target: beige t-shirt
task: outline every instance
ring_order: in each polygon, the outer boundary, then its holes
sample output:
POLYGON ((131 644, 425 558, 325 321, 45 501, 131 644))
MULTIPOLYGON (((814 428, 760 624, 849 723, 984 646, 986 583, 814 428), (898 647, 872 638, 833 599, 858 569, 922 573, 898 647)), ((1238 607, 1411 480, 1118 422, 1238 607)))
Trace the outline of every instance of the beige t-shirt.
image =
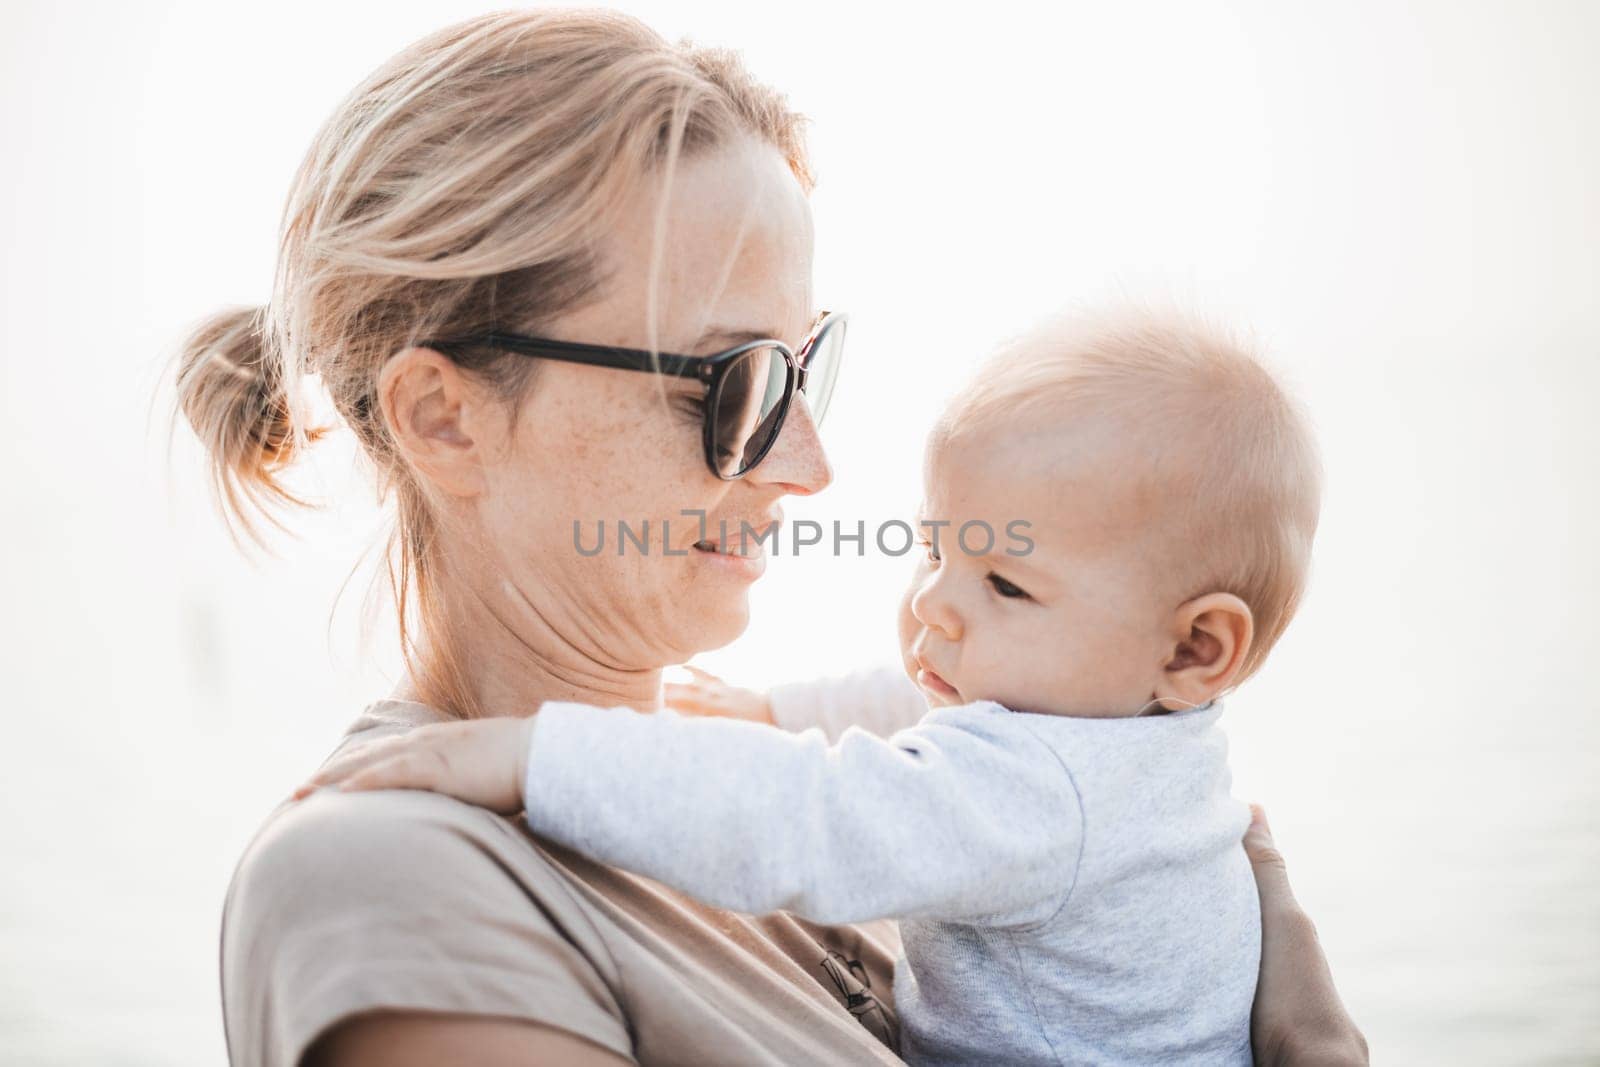
MULTIPOLYGON (((245 853, 230 886, 222 923, 221 972, 225 1030, 235 1067, 290 1067, 326 1029, 361 1013, 390 1010, 506 1017, 563 1029, 645 1064, 900 1063, 890 984, 900 941, 889 921, 826 928, 783 913, 752 917, 709 907, 642 877, 598 864, 531 835, 522 822, 425 792, 325 793, 277 809, 245 853)), ((421 704, 385 700, 368 708, 347 733, 344 746, 394 734, 441 717, 421 704)))

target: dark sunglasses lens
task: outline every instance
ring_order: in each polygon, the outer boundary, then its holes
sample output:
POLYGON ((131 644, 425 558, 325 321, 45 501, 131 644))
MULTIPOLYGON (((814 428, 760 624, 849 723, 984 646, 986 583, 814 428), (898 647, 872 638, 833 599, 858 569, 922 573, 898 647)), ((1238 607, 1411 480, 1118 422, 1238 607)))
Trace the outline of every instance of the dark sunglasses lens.
POLYGON ((713 412, 712 436, 714 461, 721 476, 730 479, 745 472, 762 456, 777 435, 788 378, 788 365, 781 350, 775 347, 760 347, 737 356, 723 377, 713 412))
POLYGON ((806 400, 814 422, 820 424, 829 405, 839 371, 846 333, 847 323, 843 318, 837 318, 829 322, 813 342, 804 360, 808 372, 805 390, 806 400))

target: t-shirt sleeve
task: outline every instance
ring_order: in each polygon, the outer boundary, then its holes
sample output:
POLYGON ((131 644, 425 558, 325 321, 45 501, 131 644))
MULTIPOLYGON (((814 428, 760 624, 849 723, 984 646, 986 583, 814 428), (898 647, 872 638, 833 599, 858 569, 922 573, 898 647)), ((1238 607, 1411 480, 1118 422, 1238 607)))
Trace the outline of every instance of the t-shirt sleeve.
POLYGON ((277 813, 251 845, 235 874, 224 913, 221 963, 224 1016, 230 1055, 234 1067, 288 1067, 297 1063, 317 1037, 343 1020, 372 1011, 405 1011, 503 1017, 559 1028, 628 1057, 633 1053, 625 1018, 596 962, 575 947, 538 893, 512 875, 496 853, 524 845, 491 814, 433 794, 414 792, 343 794, 327 791, 277 813))
POLYGON ((886 737, 919 721, 929 710, 925 697, 900 668, 881 667, 863 670, 840 676, 781 684, 773 687, 768 695, 776 725, 791 732, 799 732, 809 728, 820 728, 830 742, 837 742, 847 729, 854 726, 880 737, 886 737))

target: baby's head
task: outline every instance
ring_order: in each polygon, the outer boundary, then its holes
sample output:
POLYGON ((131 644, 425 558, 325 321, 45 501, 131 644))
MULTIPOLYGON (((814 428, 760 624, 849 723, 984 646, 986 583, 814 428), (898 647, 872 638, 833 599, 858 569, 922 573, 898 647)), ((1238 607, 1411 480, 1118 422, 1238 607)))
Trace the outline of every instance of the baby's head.
POLYGON ((906 667, 935 705, 993 700, 1015 710, 1090 717, 1124 716, 1203 705, 1255 672, 1294 614, 1304 586, 1320 502, 1320 468, 1311 434, 1300 411, 1241 341, 1220 329, 1179 313, 1124 312, 1051 321, 1002 348, 944 413, 928 440, 922 520, 939 520, 937 553, 930 544, 902 604, 900 627, 906 667))

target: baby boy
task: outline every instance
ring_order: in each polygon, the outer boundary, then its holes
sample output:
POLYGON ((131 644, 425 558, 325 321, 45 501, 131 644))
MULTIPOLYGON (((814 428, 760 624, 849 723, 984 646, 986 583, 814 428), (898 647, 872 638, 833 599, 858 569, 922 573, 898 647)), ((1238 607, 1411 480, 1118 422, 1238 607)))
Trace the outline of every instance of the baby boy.
MULTIPOLYGON (((777 689, 770 704, 774 724, 546 702, 490 760, 451 758, 445 781, 377 770, 359 754, 332 765, 315 781, 432 788, 473 799, 488 774, 516 782, 532 829, 557 842, 733 910, 787 910, 824 923, 899 917, 905 950, 893 987, 907 1060, 917 1063, 1249 1063, 1249 1017, 1261 951, 1257 893, 1240 841, 1250 814, 1231 794, 1219 699, 1257 670, 1293 615, 1304 585, 1319 506, 1319 463, 1301 413, 1247 349, 1225 333, 1178 315, 1126 314, 1050 322, 1003 348, 943 413, 926 447, 922 525, 928 539, 899 616, 906 683, 870 676, 777 689), (1025 529, 1025 540, 984 533, 1025 529)), ((438 745, 460 745, 489 722, 445 726, 438 745)))

